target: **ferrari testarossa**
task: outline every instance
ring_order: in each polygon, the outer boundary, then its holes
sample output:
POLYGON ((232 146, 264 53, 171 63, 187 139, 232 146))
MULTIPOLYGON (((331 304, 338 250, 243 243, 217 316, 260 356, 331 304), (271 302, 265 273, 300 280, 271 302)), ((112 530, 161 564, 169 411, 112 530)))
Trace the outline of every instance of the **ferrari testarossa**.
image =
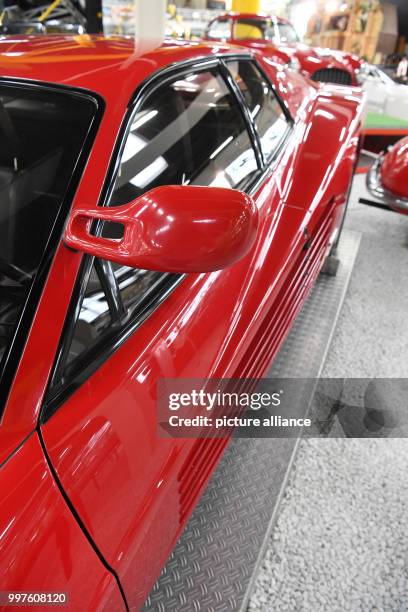
POLYGON ((176 439, 160 437, 156 429, 156 384, 162 378, 259 377, 264 375, 339 235, 357 152, 364 100, 360 89, 317 85, 268 61, 227 45, 170 42, 151 52, 138 52, 132 39, 50 37, 24 40, 0 40, 1 218, 0 222, 1 344, 0 507, 1 591, 66 592, 71 610, 140 609, 227 444, 227 439, 176 439))

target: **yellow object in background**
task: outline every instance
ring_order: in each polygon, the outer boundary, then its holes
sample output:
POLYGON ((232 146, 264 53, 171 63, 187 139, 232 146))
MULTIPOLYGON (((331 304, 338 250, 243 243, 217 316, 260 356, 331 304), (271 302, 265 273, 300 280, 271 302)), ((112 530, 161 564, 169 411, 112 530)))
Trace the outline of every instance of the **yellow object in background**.
POLYGON ((167 6, 167 11, 169 14, 171 18, 173 18, 175 17, 177 12, 177 8, 175 4, 171 3, 170 2, 167 6))
POLYGON ((38 21, 43 22, 52 12, 56 7, 60 4, 61 0, 55 0, 43 11, 38 19, 38 21))
POLYGON ((261 0, 232 0, 232 10, 236 12, 258 13, 261 12, 261 0))
POLYGON ((234 33, 234 38, 243 40, 248 39, 263 39, 263 33, 259 27, 242 23, 236 23, 234 33))

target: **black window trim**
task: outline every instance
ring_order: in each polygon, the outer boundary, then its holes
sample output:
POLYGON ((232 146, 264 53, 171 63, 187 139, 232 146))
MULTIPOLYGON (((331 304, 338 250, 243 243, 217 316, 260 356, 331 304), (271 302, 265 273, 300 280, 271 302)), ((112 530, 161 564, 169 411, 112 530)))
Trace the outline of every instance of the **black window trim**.
POLYGON ((250 124, 254 139, 255 139, 261 160, 263 171, 275 160, 281 149, 282 141, 286 141, 288 131, 292 131, 293 125, 293 120, 286 106, 276 90, 276 88, 255 58, 238 58, 242 61, 247 61, 251 63, 256 67, 271 89, 286 119, 288 129, 284 132, 273 154, 269 159, 265 159, 264 155, 262 151, 261 143, 256 124, 252 117, 243 95, 229 70, 228 65, 231 62, 237 60, 229 58, 227 60, 222 62, 231 82, 231 86, 235 89, 235 94, 240 100, 240 105, 245 109, 246 121, 250 124))
MULTIPOLYGON (((252 119, 248 108, 242 94, 239 89, 227 66, 229 65, 220 58, 220 71, 239 107, 248 131, 251 142, 260 172, 262 172, 264 168, 264 161, 261 148, 260 141, 255 125, 252 119)), ((252 182, 251 187, 259 177, 258 175, 252 182)), ((229 56, 229 61, 235 61, 235 58, 229 56)))
POLYGON ((241 60, 250 61, 257 67, 262 75, 273 91, 282 109, 287 121, 287 128, 276 148, 273 154, 269 160, 264 160, 262 152, 262 172, 258 179, 254 181, 254 183, 248 193, 251 197, 257 192, 276 169, 280 156, 284 147, 288 144, 289 140, 294 132, 294 120, 290 113, 289 109, 279 94, 274 84, 256 58, 251 55, 244 56, 240 54, 234 57, 229 55, 223 56, 222 60, 225 65, 226 70, 229 72, 232 83, 237 95, 241 100, 244 107, 245 107, 248 120, 253 126, 253 130, 258 141, 259 150, 261 150, 260 138, 254 121, 245 102, 243 95, 230 72, 228 66, 228 61, 233 61, 237 59, 241 60))
MULTIPOLYGON (((93 262, 93 257, 84 255, 74 288, 61 336, 60 341, 40 416, 40 423, 45 423, 72 394, 127 340, 166 299, 186 277, 186 273, 181 275, 164 273, 142 299, 139 312, 135 312, 130 320, 118 329, 114 324, 112 333, 102 337, 86 354, 83 361, 79 360, 76 374, 69 380, 59 380, 63 363, 68 351, 85 292, 93 262)), ((179 76, 187 75, 194 72, 217 68, 238 106, 243 117, 258 165, 258 173, 246 191, 252 195, 260 186, 270 172, 270 161, 265 168, 262 157, 259 138, 241 93, 226 65, 226 60, 254 60, 250 53, 235 53, 210 56, 206 56, 175 63, 150 75, 138 86, 130 100, 119 131, 101 193, 98 206, 107 206, 113 190, 126 140, 135 115, 147 97, 157 88, 179 76)), ((94 232, 96 235, 101 232, 102 224, 96 223, 94 232)), ((271 82, 260 67, 261 72, 280 100, 271 82)), ((284 109, 285 115, 288 116, 288 110, 284 109)))
POLYGON ((7 85, 25 90, 59 92, 64 92, 69 95, 82 99, 87 99, 95 105, 95 113, 88 130, 69 181, 68 186, 52 229, 44 252, 15 330, 14 336, 1 362, 0 379, 0 424, 4 413, 11 388, 16 375, 21 358, 29 336, 30 331, 53 260, 77 189, 83 173, 105 110, 105 101, 99 94, 86 89, 54 83, 45 82, 22 78, 6 77, 0 77, 0 85, 7 85))

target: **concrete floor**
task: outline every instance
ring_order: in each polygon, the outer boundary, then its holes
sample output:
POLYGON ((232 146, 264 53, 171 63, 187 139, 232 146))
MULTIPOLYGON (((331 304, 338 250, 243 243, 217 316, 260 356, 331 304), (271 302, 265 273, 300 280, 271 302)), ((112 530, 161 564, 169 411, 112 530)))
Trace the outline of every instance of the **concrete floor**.
MULTIPOLYGON (((329 439, 302 439, 291 475, 249 606, 250 611, 354 612, 361 611, 401 612, 408 609, 408 460, 408 439, 350 439, 336 437, 329 439)), ((365 196, 364 177, 356 176, 345 227, 362 232, 362 241, 349 288, 332 341, 322 375, 326 377, 385 378, 408 378, 408 217, 359 204, 358 197, 365 196)), ((395 435, 402 435, 400 428, 395 435)))
POLYGON ((408 217, 358 203, 359 197, 370 197, 365 189, 365 176, 357 175, 355 178, 345 227, 362 232, 362 238, 350 285, 335 332, 322 375, 326 377, 408 377, 408 217))

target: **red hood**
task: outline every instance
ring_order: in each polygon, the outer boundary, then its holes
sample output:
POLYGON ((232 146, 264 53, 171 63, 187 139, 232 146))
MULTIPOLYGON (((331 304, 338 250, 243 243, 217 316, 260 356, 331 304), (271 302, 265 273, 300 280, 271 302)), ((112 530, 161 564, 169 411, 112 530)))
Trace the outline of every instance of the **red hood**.
POLYGON ((356 56, 341 51, 321 48, 313 48, 307 45, 300 43, 296 43, 292 45, 281 44, 277 45, 265 40, 257 40, 246 40, 232 41, 241 46, 247 47, 277 62, 286 64, 296 57, 303 72, 311 77, 317 70, 333 68, 344 70, 350 73, 353 85, 358 85, 356 79, 355 72, 361 67, 362 61, 356 56))
POLYGON ((295 56, 301 65, 302 69, 311 74, 320 69, 335 68, 348 71, 354 76, 356 70, 361 67, 362 62, 359 58, 348 53, 336 50, 320 48, 313 48, 307 45, 301 43, 297 43, 293 45, 280 45, 278 48, 289 56, 295 56))

